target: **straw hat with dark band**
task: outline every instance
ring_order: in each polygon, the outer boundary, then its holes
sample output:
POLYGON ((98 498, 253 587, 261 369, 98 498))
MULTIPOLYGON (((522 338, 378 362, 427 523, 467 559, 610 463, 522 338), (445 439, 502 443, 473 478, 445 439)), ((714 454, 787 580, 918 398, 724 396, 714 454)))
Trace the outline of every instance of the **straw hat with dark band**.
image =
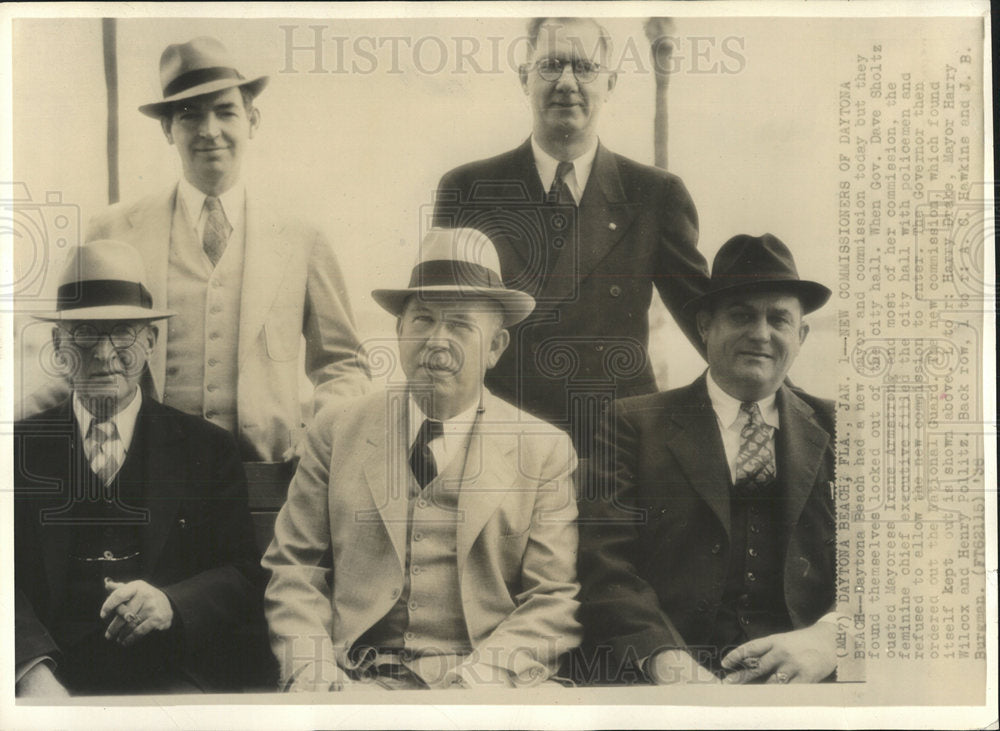
POLYGON ((160 118, 170 114, 173 105, 178 101, 235 87, 246 87, 254 98, 261 92, 269 80, 267 75, 248 80, 236 70, 235 65, 226 48, 216 39, 209 37, 198 37, 186 43, 169 45, 164 51, 160 60, 160 80, 164 99, 160 101, 140 106, 139 111, 153 118, 160 118))
POLYGON ((72 253, 62 276, 57 293, 56 311, 33 315, 38 319, 50 321, 77 320, 156 320, 174 316, 172 311, 154 309, 151 295, 145 285, 145 269, 140 253, 129 244, 112 240, 97 240, 76 248, 72 253))
POLYGON ((534 299, 525 292, 506 288, 500 275, 500 265, 495 246, 485 234, 471 228, 449 229, 430 229, 421 244, 418 261, 412 271, 408 287, 403 289, 376 289, 371 294, 378 304, 395 316, 401 315, 407 299, 414 295, 428 299, 492 299, 500 304, 504 312, 504 326, 508 327, 521 321, 531 313, 535 305, 534 299))

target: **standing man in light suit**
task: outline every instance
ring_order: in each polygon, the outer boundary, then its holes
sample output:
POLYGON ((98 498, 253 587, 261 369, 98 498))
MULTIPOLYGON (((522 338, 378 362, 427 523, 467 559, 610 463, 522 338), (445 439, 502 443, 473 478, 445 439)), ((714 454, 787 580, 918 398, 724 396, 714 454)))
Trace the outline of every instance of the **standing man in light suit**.
POLYGON ((262 562, 271 575, 264 606, 284 689, 313 691, 352 688, 429 688, 535 685, 555 674, 561 656, 580 642, 576 595, 577 512, 571 477, 577 458, 564 433, 496 398, 483 387, 484 374, 495 365, 509 342, 507 328, 528 316, 535 303, 528 294, 503 287, 494 245, 477 230, 430 230, 407 288, 372 292, 377 302, 396 317, 403 381, 351 403, 325 407, 309 431, 306 448, 275 526, 275 537, 262 562))
POLYGON ((247 79, 240 75, 225 48, 214 38, 202 37, 167 47, 159 61, 163 100, 140 107, 141 112, 159 121, 168 142, 176 147, 184 170, 180 182, 162 193, 109 208, 91 221, 86 240, 112 238, 131 243, 144 257, 153 297, 178 313, 161 336, 161 345, 149 363, 154 394, 166 404, 202 417, 236 434, 244 461, 277 461, 291 457, 302 423, 299 389, 301 340, 305 335, 305 370, 314 387, 314 407, 339 397, 359 395, 368 388, 367 365, 355 329, 343 277, 332 248, 319 231, 300 221, 278 215, 243 185, 242 162, 262 118, 253 101, 267 83, 267 77, 247 79))
POLYGON ((539 303, 534 313, 511 331, 512 343, 486 381, 491 390, 525 410, 570 432, 581 459, 588 456, 594 427, 588 406, 574 406, 569 394, 583 385, 601 397, 617 398, 654 392, 657 387, 647 351, 649 336, 648 312, 654 288, 689 339, 700 349, 693 317, 682 310, 685 302, 704 291, 708 270, 697 248, 698 226, 695 207, 680 178, 613 153, 598 138, 599 117, 616 86, 617 74, 610 67, 610 37, 601 25, 591 18, 535 18, 528 25, 529 59, 520 69, 520 83, 532 109, 532 136, 515 150, 457 167, 441 177, 435 201, 434 224, 443 227, 466 226, 480 229, 496 243, 505 284, 532 294, 539 303))
POLYGON ((602 458, 593 460, 581 491, 581 542, 582 618, 585 628, 583 666, 576 669, 582 680, 667 683, 688 682, 816 682, 829 678, 836 668, 835 563, 833 403, 789 386, 784 380, 809 330, 802 317, 825 304, 831 291, 819 283, 800 279, 789 249, 773 235, 733 237, 717 252, 708 293, 689 302, 708 354, 709 370, 687 387, 618 401, 598 441, 602 458))

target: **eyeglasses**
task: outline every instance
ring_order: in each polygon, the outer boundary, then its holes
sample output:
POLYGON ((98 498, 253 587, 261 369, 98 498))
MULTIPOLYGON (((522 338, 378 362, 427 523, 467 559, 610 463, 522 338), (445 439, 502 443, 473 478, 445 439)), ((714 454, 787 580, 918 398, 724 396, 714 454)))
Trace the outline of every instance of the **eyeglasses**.
POLYGON ((112 347, 117 350, 124 350, 130 348, 136 341, 143 328, 136 328, 130 325, 122 323, 117 324, 109 331, 102 331, 90 324, 84 323, 66 331, 74 345, 81 350, 89 350, 95 348, 106 335, 109 339, 112 347))
POLYGON ((600 64, 586 59, 574 59, 570 60, 557 58, 544 58, 534 63, 533 66, 543 80, 551 82, 559 80, 566 65, 570 65, 577 82, 586 83, 594 81, 597 77, 601 70, 600 64))

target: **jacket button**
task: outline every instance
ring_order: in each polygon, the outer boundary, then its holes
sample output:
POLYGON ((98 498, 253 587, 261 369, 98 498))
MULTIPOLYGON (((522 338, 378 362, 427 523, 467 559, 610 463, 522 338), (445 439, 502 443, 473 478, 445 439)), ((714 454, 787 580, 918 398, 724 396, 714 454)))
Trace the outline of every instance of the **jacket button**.
POLYGON ((391 593, 392 598, 398 598, 400 594, 400 590, 398 588, 392 590, 391 593))
POLYGON ((757 550, 754 548, 749 548, 748 550, 748 554, 751 558, 755 558, 759 555, 758 554, 757 550))
POLYGON ((621 294, 621 290, 620 286, 616 285, 612 285, 609 290, 610 295, 613 297, 619 297, 621 294))
POLYGON ((719 554, 721 551, 721 544, 717 543, 712 546, 711 551, 714 554, 719 554))

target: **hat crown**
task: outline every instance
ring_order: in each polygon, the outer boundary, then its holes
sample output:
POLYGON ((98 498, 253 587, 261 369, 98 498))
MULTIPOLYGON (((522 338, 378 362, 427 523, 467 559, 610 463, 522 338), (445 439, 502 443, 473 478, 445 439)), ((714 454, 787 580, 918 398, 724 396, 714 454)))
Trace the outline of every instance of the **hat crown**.
POLYGON ((499 280, 501 268, 498 255, 494 244, 485 234, 478 230, 470 228, 447 229, 439 228, 431 228, 421 242, 415 267, 433 261, 449 261, 459 272, 463 269, 482 268, 490 270, 499 280))
POLYGON ((74 284, 81 282, 111 280, 124 281, 145 286, 145 267, 141 256, 137 250, 129 244, 114 240, 94 240, 74 249, 60 280, 60 286, 74 284))
POLYGON ((162 53, 160 61, 160 81, 165 96, 169 96, 171 84, 184 74, 205 69, 229 69, 238 78, 243 78, 236 70, 235 64, 227 49, 216 38, 202 36, 182 44, 170 44, 162 53))
POLYGON ((800 280, 792 254, 786 245, 772 234, 767 233, 758 237, 742 234, 733 237, 722 246, 713 261, 712 280, 723 278, 732 280, 721 284, 733 285, 743 283, 751 284, 756 280, 800 280))

